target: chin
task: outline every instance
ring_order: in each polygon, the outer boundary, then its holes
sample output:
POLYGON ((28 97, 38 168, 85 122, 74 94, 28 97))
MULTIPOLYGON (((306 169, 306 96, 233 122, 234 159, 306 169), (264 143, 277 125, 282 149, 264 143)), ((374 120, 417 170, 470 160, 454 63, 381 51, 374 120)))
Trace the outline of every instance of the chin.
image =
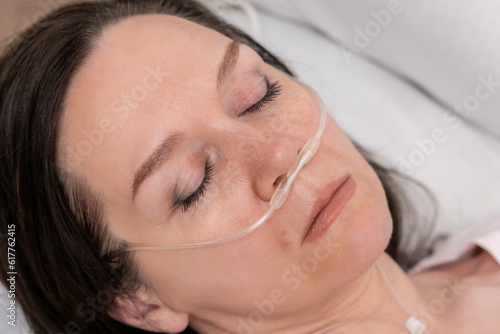
POLYGON ((366 272, 371 267, 384 251, 387 247, 392 233, 392 221, 389 216, 389 221, 382 218, 380 221, 376 219, 370 219, 364 222, 367 225, 361 233, 357 232, 348 233, 345 237, 349 255, 348 257, 359 269, 359 274, 366 272))

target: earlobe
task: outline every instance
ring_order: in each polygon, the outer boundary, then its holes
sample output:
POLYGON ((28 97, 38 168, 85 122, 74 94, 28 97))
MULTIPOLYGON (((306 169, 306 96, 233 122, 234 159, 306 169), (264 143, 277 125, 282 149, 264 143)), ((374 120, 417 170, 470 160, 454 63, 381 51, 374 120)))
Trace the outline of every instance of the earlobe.
POLYGON ((127 325, 149 331, 163 333, 175 333, 182 332, 188 326, 189 316, 186 312, 180 312, 170 309, 167 305, 146 302, 145 299, 140 297, 140 291, 134 295, 122 295, 116 298, 115 306, 107 314, 112 318, 127 325))

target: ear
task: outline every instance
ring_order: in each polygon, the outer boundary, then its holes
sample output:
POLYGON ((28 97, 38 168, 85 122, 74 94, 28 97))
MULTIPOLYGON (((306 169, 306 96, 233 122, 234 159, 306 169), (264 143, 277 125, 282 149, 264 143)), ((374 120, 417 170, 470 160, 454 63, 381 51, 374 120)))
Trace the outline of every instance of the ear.
POLYGON ((155 301, 151 303, 151 299, 142 289, 132 295, 121 295, 117 297, 115 307, 108 311, 109 316, 118 321, 131 326, 152 332, 171 333, 175 333, 182 332, 188 326, 189 318, 188 313, 176 311, 172 309, 160 302, 155 301))

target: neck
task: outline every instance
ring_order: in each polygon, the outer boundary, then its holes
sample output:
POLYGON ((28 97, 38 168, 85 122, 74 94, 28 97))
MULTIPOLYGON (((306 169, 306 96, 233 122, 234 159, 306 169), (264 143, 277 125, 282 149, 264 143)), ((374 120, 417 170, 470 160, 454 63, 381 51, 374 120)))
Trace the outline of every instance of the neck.
MULTIPOLYGON (((331 319, 330 326, 323 326, 324 330, 311 331, 317 333, 330 333, 343 332, 348 329, 348 333, 353 333, 357 329, 362 333, 366 327, 370 332, 401 333, 411 333, 405 326, 410 316, 420 316, 421 312, 429 303, 424 294, 407 274, 384 252, 373 266, 357 281, 353 289, 343 303, 331 309, 332 314, 336 314, 331 319)), ((428 327, 428 323, 424 319, 423 323, 428 327)), ((413 333, 426 333, 416 331, 413 333)))
MULTIPOLYGON (((314 333, 321 334, 370 332, 375 333, 410 333, 405 327, 405 323, 410 317, 397 301, 383 277, 375 262, 371 267, 357 280, 344 289, 341 296, 332 296, 330 303, 305 308, 298 314, 294 314, 292 318, 284 318, 266 321, 265 325, 255 330, 251 334, 264 333, 314 333)), ((428 308, 429 302, 425 297, 425 287, 416 285, 412 278, 405 273, 385 252, 378 259, 379 264, 399 299, 409 313, 419 318, 429 330, 435 324, 428 324, 426 317, 422 318, 422 311, 428 308)), ((225 333, 224 329, 220 328, 212 328, 211 332, 225 333)))
MULTIPOLYGON (((346 289, 343 296, 335 296, 329 305, 319 306, 320 309, 312 312, 313 316, 304 321, 305 326, 297 329, 297 333, 358 333, 363 333, 367 330, 374 333, 410 333, 404 326, 409 317, 408 313, 420 317, 422 311, 428 308, 429 302, 425 297, 425 287, 419 287, 414 282, 385 251, 378 259, 382 273, 375 262, 369 270, 348 288, 346 289), (389 282, 400 301, 398 302, 383 277, 384 272, 389 282), (405 306, 406 310, 401 307, 400 303, 405 306), (321 315, 321 319, 317 319, 317 315, 321 315)), ((287 328, 288 323, 283 323, 285 329, 283 333, 292 333, 295 329, 287 328)), ((428 329, 431 324, 427 323, 425 319, 420 319, 428 329)), ((280 333, 280 330, 265 332, 280 333)))

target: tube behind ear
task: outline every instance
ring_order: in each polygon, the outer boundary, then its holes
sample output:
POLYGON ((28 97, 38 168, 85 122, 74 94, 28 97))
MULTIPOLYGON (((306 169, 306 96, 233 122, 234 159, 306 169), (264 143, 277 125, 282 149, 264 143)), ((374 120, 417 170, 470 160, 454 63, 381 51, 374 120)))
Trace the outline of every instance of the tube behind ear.
POLYGON ((127 325, 149 331, 153 332, 170 333, 174 333, 181 332, 187 328, 189 321, 189 314, 173 310, 162 303, 151 302, 146 293, 138 291, 132 295, 121 295, 115 298, 115 306, 108 311, 108 315, 112 318, 127 325))

